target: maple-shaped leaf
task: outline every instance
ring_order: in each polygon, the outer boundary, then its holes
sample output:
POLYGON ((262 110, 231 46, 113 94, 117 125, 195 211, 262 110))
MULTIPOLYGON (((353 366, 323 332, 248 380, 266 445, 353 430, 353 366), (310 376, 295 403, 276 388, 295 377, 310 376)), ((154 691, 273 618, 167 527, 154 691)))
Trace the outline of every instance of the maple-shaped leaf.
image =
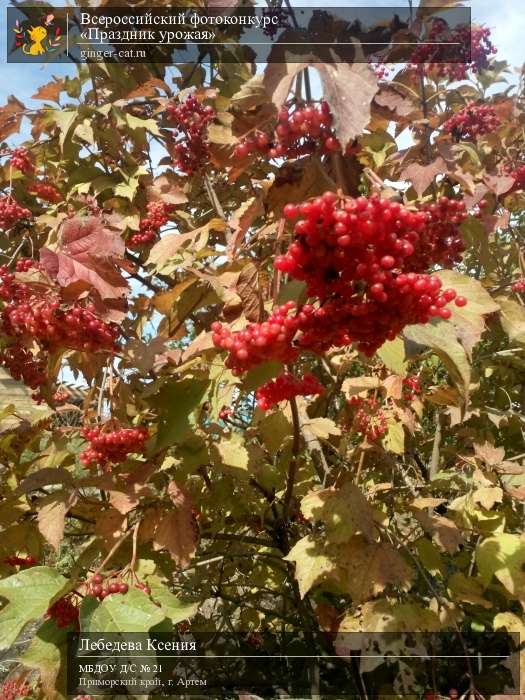
POLYGON ((0 107, 0 142, 15 133, 19 132, 22 119, 25 110, 25 106, 14 96, 10 95, 5 106, 0 107))
POLYGON ((65 80, 61 79, 55 79, 50 82, 40 87, 34 95, 33 94, 31 99, 49 100, 55 102, 59 102, 59 96, 61 92, 65 89, 65 80))
POLYGON ((52 277, 65 289, 65 293, 76 296, 85 291, 96 290, 102 300, 122 298, 128 293, 128 285, 119 268, 125 264, 124 258, 125 244, 119 234, 107 228, 99 217, 77 217, 66 220, 62 227, 60 244, 55 252, 45 247, 40 250, 40 260, 47 273, 52 277))

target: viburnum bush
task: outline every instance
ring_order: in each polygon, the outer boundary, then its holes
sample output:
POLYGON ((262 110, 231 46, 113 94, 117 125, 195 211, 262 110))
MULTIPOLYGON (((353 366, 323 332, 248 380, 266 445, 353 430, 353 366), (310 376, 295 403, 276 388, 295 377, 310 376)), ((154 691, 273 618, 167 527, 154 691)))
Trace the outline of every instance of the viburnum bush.
MULTIPOLYGON (((11 660, 0 696, 63 697, 67 637, 70 632, 237 633, 244 653, 305 655, 304 676, 317 697, 317 657, 348 656, 345 632, 396 632, 396 655, 365 662, 371 652, 359 636, 361 657, 341 666, 340 693, 368 698, 400 694, 437 699, 502 695, 511 685, 521 649, 507 634, 524 629, 524 464, 525 227, 523 83, 494 54, 488 27, 451 29, 438 14, 425 38, 472 45, 462 64, 428 44, 419 46, 408 65, 387 54, 378 76, 368 63, 235 65, 219 45, 199 65, 92 63, 65 77, 48 77, 27 107, 19 94, 0 107, 0 392, 0 651, 11 660), (418 654, 447 655, 456 644, 461 658, 435 666, 429 678, 407 672, 403 656, 414 652, 406 631, 443 633, 432 639, 417 637, 418 654), (480 630, 486 640, 499 631, 517 662, 507 666, 475 652, 480 630)), ((269 8, 281 22, 289 22, 289 8, 269 8)), ((294 677, 285 693, 297 696, 294 677)))

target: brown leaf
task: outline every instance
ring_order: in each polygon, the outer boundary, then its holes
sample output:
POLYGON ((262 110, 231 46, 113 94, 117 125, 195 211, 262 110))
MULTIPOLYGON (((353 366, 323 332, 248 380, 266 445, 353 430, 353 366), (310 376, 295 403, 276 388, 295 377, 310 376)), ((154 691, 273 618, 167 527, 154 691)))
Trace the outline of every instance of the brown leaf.
POLYGON ((0 108, 0 141, 4 140, 11 135, 19 132, 25 106, 17 98, 11 95, 8 98, 6 105, 0 108))
POLYGON ((450 519, 434 514, 430 514, 425 510, 415 509, 415 516, 425 530, 431 534, 440 548, 451 554, 456 552, 463 541, 463 537, 456 524, 450 519))
POLYGON ((337 567, 334 578, 341 584, 342 588, 350 594, 354 603, 363 602, 380 594, 390 585, 398 585, 405 590, 409 589, 413 576, 413 570, 397 550, 388 543, 384 542, 367 542, 361 535, 357 535, 348 543, 338 548, 337 567))
POLYGON ((61 241, 56 252, 44 247, 40 251, 40 260, 46 272, 68 291, 68 287, 73 287, 77 295, 83 290, 96 289, 102 300, 122 298, 128 293, 128 284, 117 266, 124 259, 125 245, 120 235, 106 228, 99 217, 75 217, 64 222, 61 233, 61 241))
POLYGON ((259 285, 258 274, 258 269, 254 263, 249 262, 240 272, 236 287, 236 292, 242 300, 244 314, 249 321, 254 322, 259 322, 263 320, 264 310, 263 300, 259 285))
POLYGON ((402 93, 402 92, 391 86, 382 86, 374 98, 374 103, 394 113, 395 116, 400 117, 406 117, 410 114, 415 111, 416 107, 412 99, 402 93))
POLYGON ((444 159, 438 156, 432 163, 425 165, 415 162, 408 165, 400 174, 400 178, 408 180, 411 182, 418 196, 421 197, 425 191, 432 183, 437 175, 447 172, 447 167, 444 159))
POLYGON ((125 531, 127 522, 126 516, 118 512, 115 508, 111 507, 97 515, 94 530, 95 534, 101 538, 104 544, 105 548, 109 551, 119 537, 123 535, 125 531))
POLYGON ((164 92, 168 95, 172 93, 168 85, 162 80, 158 78, 152 78, 134 89, 126 96, 125 100, 131 100, 136 98, 153 96, 157 95, 157 90, 160 90, 164 92))
POLYGON ((123 355, 129 365, 137 369, 142 373, 147 374, 156 364, 158 359, 162 360, 162 355, 166 353, 166 343, 169 339, 165 337, 159 336, 147 342, 145 342, 137 338, 133 338, 128 341, 123 348, 123 355))
POLYGON ((261 200, 259 196, 250 198, 246 201, 237 209, 229 220, 228 224, 232 231, 232 234, 228 243, 226 252, 229 257, 233 258, 242 244, 244 240, 246 233, 255 220, 264 213, 264 208, 261 200))
POLYGON ((480 459, 488 465, 493 466, 497 465, 503 461, 505 457, 505 449, 502 447, 496 447, 491 443, 487 441, 481 443, 475 443, 473 444, 475 456, 480 459))
POLYGON ((55 102, 59 103, 59 96, 61 92, 65 89, 65 81, 62 79, 55 79, 50 82, 40 87, 34 95, 33 94, 31 99, 49 100, 55 102))
POLYGON ((140 503, 140 496, 152 495, 150 489, 138 484, 134 484, 122 490, 111 490, 108 492, 109 496, 109 501, 114 508, 120 513, 124 515, 133 510, 140 503))
POLYGON ((161 201, 175 205, 186 203, 188 199, 186 195, 183 191, 180 182, 173 173, 166 172, 154 179, 152 184, 146 188, 147 197, 149 201, 161 201))
POLYGON ((197 531, 192 510, 193 506, 191 499, 173 480, 168 487, 168 494, 175 508, 162 517, 156 528, 153 543, 154 549, 158 551, 163 549, 167 550, 174 561, 181 569, 188 566, 196 550, 197 540, 197 531))
POLYGON ((491 175, 487 174, 483 179, 489 191, 493 192, 496 197, 509 191, 513 186, 515 182, 514 178, 509 175, 491 175))
POLYGON ((203 353, 204 351, 209 350, 215 347, 212 340, 212 333, 203 331, 199 336, 193 340, 191 344, 187 347, 182 356, 183 363, 195 356, 203 353))
POLYGON ((52 494, 39 500, 38 504, 39 506, 37 518, 38 528, 45 540, 57 551, 64 536, 65 519, 66 515, 75 504, 77 500, 77 494, 66 491, 60 491, 52 494))

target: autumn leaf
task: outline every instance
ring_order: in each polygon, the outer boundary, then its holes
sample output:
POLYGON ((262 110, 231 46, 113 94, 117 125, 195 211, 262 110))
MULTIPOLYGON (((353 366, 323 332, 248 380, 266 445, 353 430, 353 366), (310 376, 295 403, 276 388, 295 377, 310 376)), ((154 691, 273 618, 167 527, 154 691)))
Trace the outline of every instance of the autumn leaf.
POLYGON ((166 549, 177 566, 182 569, 187 567, 196 551, 197 539, 197 532, 193 514, 193 503, 185 491, 173 481, 168 485, 168 494, 173 504, 173 508, 162 517, 157 525, 153 539, 153 546, 156 551, 166 549))
POLYGON ((251 262, 246 265, 242 269, 236 284, 236 291, 240 297, 243 303, 243 310, 244 314, 249 321, 255 322, 259 322, 263 319, 264 311, 262 294, 259 285, 259 273, 258 268, 251 262))
POLYGON ((322 543, 318 541, 311 535, 308 535, 297 542, 284 559, 295 564, 295 576, 297 580, 301 597, 303 598, 313 586, 317 585, 323 581, 329 575, 334 573, 337 567, 335 562, 326 554, 326 549, 322 543))
POLYGON ((351 483, 347 482, 339 488, 324 489, 307 494, 301 501, 301 511, 306 518, 313 521, 319 521, 325 523, 328 542, 341 543, 349 539, 355 534, 362 534, 370 542, 374 536, 374 526, 373 511, 361 490, 351 483))
POLYGON ((77 500, 77 494, 66 491, 58 491, 40 499, 37 519, 39 531, 48 543, 57 551, 62 541, 64 534, 65 518, 70 509, 74 506, 77 500))
POLYGON ((334 577, 344 591, 350 595, 355 603, 363 602, 382 593, 390 586, 396 585, 405 591, 410 588, 414 574, 413 569, 393 546, 384 542, 367 542, 363 536, 357 535, 347 543, 338 547, 337 558, 337 567, 334 577))
POLYGON ((241 246, 245 238, 246 233, 255 220, 264 213, 264 207, 260 196, 255 196, 245 201, 234 213, 228 223, 232 233, 226 249, 229 257, 233 257, 241 246))
POLYGON ((60 93, 65 90, 65 81, 62 79, 55 79, 40 87, 31 99, 49 100, 58 103, 60 93))
POLYGON ((11 135, 19 132, 25 107, 17 98, 12 95, 9 95, 6 106, 0 107, 0 141, 2 141, 11 135))
POLYGON ((129 292, 128 283, 119 270, 119 266, 123 261, 125 246, 121 236, 105 227, 101 219, 96 217, 75 217, 64 222, 61 233, 61 240, 55 252, 44 246, 40 253, 40 260, 47 273, 53 278, 67 291, 76 296, 82 291, 95 289, 103 300, 123 298, 129 292))
POLYGON ((447 167, 443 158, 438 157, 431 163, 426 165, 415 162, 408 165, 401 171, 400 176, 403 179, 409 180, 412 184, 418 196, 421 197, 426 190, 434 181, 436 176, 447 172, 447 167))
POLYGON ((162 201, 171 205, 177 205, 186 203, 188 199, 182 188, 180 180, 173 175, 173 173, 167 172, 155 177, 151 185, 146 188, 147 197, 149 201, 162 201))

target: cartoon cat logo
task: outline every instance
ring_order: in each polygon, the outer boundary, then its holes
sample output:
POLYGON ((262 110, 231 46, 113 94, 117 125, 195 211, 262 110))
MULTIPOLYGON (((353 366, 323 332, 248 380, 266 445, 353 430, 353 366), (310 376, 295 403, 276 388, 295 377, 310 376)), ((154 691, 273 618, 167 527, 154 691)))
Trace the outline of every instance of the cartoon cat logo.
POLYGON ((22 49, 25 54, 34 56, 44 54, 47 49, 43 47, 42 43, 46 38, 48 34, 47 29, 41 25, 36 27, 32 27, 27 31, 31 44, 28 49, 27 44, 22 45, 22 49))
POLYGON ((36 57, 46 53, 56 51, 60 45, 62 40, 62 32, 60 27, 54 24, 55 17, 51 14, 44 16, 41 24, 34 26, 22 27, 18 19, 13 29, 16 38, 15 43, 15 48, 21 48, 23 53, 28 56, 36 57))

